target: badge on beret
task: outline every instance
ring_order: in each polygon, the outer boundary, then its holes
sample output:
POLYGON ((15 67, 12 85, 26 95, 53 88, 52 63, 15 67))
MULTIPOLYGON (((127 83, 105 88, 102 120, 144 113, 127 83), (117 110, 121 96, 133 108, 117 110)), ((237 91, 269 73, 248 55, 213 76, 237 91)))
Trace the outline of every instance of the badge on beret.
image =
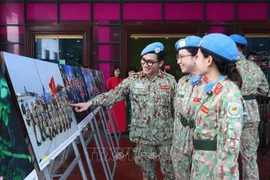
POLYGON ((158 46, 156 49, 155 47, 155 52, 156 54, 160 52, 160 48, 158 46))
POLYGON ((241 116, 242 112, 242 105, 236 102, 230 102, 232 103, 228 103, 227 110, 227 116, 233 118, 239 118, 241 116))
POLYGON ((185 47, 186 43, 184 40, 179 42, 179 46, 180 48, 185 47))

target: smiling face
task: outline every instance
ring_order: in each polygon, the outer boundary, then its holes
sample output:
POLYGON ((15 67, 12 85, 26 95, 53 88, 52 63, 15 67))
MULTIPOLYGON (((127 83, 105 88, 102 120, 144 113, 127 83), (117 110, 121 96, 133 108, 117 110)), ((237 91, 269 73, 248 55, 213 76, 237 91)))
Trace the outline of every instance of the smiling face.
POLYGON ((185 73, 190 73, 194 71, 196 67, 194 55, 193 57, 192 55, 188 50, 184 49, 180 49, 177 56, 177 63, 180 67, 182 72, 185 73))
POLYGON ((147 77, 154 77, 158 72, 160 67, 163 65, 164 61, 158 61, 157 56, 157 55, 153 53, 150 53, 143 55, 141 60, 141 64, 144 74, 146 74, 147 77))
POLYGON ((121 73, 119 68, 115 70, 114 73, 115 78, 116 77, 120 77, 120 75, 121 73))
POLYGON ((200 49, 199 48, 197 55, 195 57, 195 63, 198 70, 199 75, 203 76, 206 75, 209 70, 209 66, 212 64, 212 60, 211 56, 209 56, 205 58, 202 53, 200 49))

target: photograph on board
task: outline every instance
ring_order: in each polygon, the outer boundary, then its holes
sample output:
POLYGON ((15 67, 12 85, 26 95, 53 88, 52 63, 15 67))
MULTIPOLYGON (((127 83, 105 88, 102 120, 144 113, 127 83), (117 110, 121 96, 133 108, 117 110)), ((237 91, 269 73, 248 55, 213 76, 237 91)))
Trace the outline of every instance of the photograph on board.
POLYGON ((40 168, 48 157, 54 153, 57 149, 63 143, 78 130, 74 114, 70 107, 63 81, 57 64, 51 63, 30 58, 6 53, 4 53, 4 59, 17 100, 24 122, 36 159, 40 168))

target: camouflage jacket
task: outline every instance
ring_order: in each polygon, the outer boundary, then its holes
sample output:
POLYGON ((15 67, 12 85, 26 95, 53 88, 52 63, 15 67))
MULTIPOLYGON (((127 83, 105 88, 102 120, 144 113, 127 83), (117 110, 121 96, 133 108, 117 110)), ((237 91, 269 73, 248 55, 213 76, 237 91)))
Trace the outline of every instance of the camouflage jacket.
POLYGON ((204 88, 201 88, 198 94, 201 98, 201 100, 195 108, 195 115, 196 127, 194 131, 194 140, 214 140, 216 143, 216 150, 201 150, 201 148, 206 148, 202 145, 198 145, 201 147, 195 147, 195 141, 194 144, 194 149, 192 157, 192 173, 191 175, 192 179, 239 179, 238 163, 237 161, 240 149, 240 138, 242 129, 243 103, 244 102, 239 89, 235 84, 226 77, 224 77, 214 86, 212 90, 206 93, 204 88))
POLYGON ((174 101, 175 112, 173 143, 173 147, 180 150, 180 148, 183 153, 187 152, 189 148, 192 148, 192 136, 194 127, 189 127, 193 125, 194 125, 194 111, 201 99, 198 95, 198 90, 205 87, 203 87, 206 83, 206 78, 204 78, 196 84, 193 86, 191 81, 190 80, 190 75, 186 75, 179 80, 175 98, 174 101), (190 122, 193 121, 193 123, 190 122))
MULTIPOLYGON (((260 68, 256 64, 252 62, 247 60, 245 57, 241 57, 241 58, 237 60, 236 65, 237 69, 241 75, 242 79, 242 83, 241 92, 243 96, 248 95, 265 95, 269 92, 269 87, 268 82, 264 74, 260 68)), ((244 119, 244 122, 253 122, 260 121, 259 111, 258 106, 256 99, 252 100, 245 100, 246 105, 247 109, 247 116, 244 116, 248 119, 244 119)))
POLYGON ((176 82, 175 78, 171 75, 164 72, 160 70, 156 76, 152 79, 148 79, 143 72, 136 73, 126 79, 115 88, 108 92, 100 95, 91 100, 92 105, 101 105, 105 106, 113 104, 123 99, 128 95, 132 96, 131 97, 131 104, 132 112, 130 134, 130 140, 134 142, 139 143, 150 145, 157 145, 170 144, 172 143, 173 121, 173 98, 175 94, 176 82))

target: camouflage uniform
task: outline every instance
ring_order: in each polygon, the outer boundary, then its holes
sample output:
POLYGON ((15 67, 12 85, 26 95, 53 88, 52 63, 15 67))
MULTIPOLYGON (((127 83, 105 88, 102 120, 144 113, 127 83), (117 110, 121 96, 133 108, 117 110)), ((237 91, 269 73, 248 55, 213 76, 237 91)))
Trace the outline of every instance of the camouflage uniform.
POLYGON ((201 99, 202 98, 197 98, 197 91, 201 88, 206 84, 206 79, 204 78, 200 81, 193 85, 190 79, 190 74, 181 78, 178 83, 178 87, 176 91, 176 95, 174 101, 175 114, 174 125, 174 131, 172 147, 170 152, 172 157, 173 165, 176 179, 184 179, 186 180, 190 178, 190 174, 191 158, 193 147, 192 141, 193 137, 193 133, 195 126, 193 116, 195 112, 194 111, 201 99))
POLYGON ((132 116, 130 134, 130 140, 136 143, 136 146, 134 150, 135 160, 136 164, 139 165, 144 175, 144 179, 157 179, 156 172, 156 159, 160 157, 161 166, 161 170, 166 179, 174 179, 173 169, 170 155, 169 154, 172 142, 173 128, 173 99, 175 92, 176 82, 174 77, 159 70, 158 74, 153 79, 149 79, 143 72, 133 74, 122 82, 114 89, 106 93, 102 94, 89 101, 94 105, 105 105, 105 106, 113 104, 123 99, 130 94, 132 97, 131 101, 132 107, 132 116))
POLYGON ((255 98, 256 95, 260 95, 267 94, 269 87, 267 80, 264 74, 261 70, 256 64, 252 62, 247 60, 243 55, 241 58, 237 60, 236 65, 238 70, 241 75, 242 79, 242 83, 241 92, 246 104, 247 108, 247 116, 245 116, 241 139, 241 150, 240 150, 242 158, 242 165, 243 179, 259 179, 259 174, 257 162, 257 150, 259 143, 258 127, 260 119, 258 104, 255 98))
POLYGON ((243 106, 243 100, 239 89, 233 82, 229 81, 227 77, 223 77, 217 82, 211 90, 205 93, 205 88, 200 88, 199 95, 202 99, 196 107, 193 107, 196 109, 194 114, 196 125, 194 132, 193 146, 194 146, 192 157, 191 179, 205 179, 209 180, 226 179, 239 179, 238 160, 237 162, 240 149, 240 139, 242 126, 243 106))

